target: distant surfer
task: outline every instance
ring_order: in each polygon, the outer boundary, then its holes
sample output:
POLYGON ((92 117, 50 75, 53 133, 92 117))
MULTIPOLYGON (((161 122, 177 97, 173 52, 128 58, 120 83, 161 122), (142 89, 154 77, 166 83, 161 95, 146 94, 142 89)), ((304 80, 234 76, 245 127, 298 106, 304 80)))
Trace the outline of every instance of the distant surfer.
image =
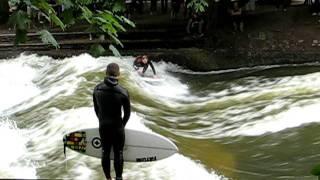
POLYGON ((116 180, 122 180, 123 164, 123 150, 125 139, 125 133, 124 128, 129 119, 131 113, 130 106, 130 101, 128 92, 125 88, 121 87, 118 83, 118 79, 120 74, 119 66, 115 63, 110 63, 107 67, 106 72, 106 76, 103 82, 102 82, 95 87, 93 94, 94 109, 97 116, 99 120, 99 131, 101 139, 102 147, 102 167, 107 180, 111 180, 110 167, 110 154, 111 148, 113 148, 114 154, 114 165, 116 176, 116 180), (123 118, 122 115, 122 107, 123 109, 123 118))
POLYGON ((144 76, 145 73, 149 66, 149 64, 153 72, 154 76, 156 76, 156 72, 154 67, 151 61, 148 57, 147 55, 143 55, 141 56, 137 56, 134 62, 133 66, 135 70, 139 70, 140 68, 144 68, 143 69, 140 75, 143 76, 144 76))

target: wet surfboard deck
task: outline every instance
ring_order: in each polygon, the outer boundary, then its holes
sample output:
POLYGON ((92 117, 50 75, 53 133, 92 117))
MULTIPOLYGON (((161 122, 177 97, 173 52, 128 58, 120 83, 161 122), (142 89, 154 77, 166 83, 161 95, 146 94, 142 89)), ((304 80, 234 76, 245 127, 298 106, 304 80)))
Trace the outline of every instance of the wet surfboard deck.
POLYGON ((150 82, 162 82, 165 80, 163 78, 155 77, 157 78, 145 76, 141 76, 141 78, 143 81, 150 82))
POLYGON ((142 72, 138 71, 137 72, 138 74, 143 81, 150 82, 160 82, 164 81, 164 78, 161 77, 148 74, 144 74, 143 76, 142 72))
MULTIPOLYGON (((124 161, 131 162, 143 162, 160 160, 168 157, 179 151, 178 150, 177 146, 171 141, 163 136, 154 133, 135 130, 129 129, 125 129, 126 139, 123 153, 124 161)), ((77 152, 90 156, 94 157, 101 158, 102 154, 101 141, 98 128, 93 128, 89 129, 83 129, 68 133, 63 138, 64 146, 77 152)), ((113 159, 113 152, 111 152, 110 158, 113 159)))

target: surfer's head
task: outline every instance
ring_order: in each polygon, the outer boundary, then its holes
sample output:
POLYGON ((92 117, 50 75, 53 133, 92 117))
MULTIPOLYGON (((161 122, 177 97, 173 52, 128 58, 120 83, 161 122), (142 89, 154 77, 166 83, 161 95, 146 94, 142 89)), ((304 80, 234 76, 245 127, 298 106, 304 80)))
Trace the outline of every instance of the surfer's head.
POLYGON ((142 58, 142 62, 145 64, 149 63, 148 62, 148 56, 147 55, 143 55, 142 58))
POLYGON ((118 77, 120 74, 120 69, 118 64, 114 63, 109 63, 111 64, 108 64, 106 71, 106 75, 110 77, 110 76, 113 77, 118 77))
POLYGON ((136 57, 135 61, 136 61, 140 63, 147 64, 149 60, 148 56, 146 55, 140 55, 136 57))

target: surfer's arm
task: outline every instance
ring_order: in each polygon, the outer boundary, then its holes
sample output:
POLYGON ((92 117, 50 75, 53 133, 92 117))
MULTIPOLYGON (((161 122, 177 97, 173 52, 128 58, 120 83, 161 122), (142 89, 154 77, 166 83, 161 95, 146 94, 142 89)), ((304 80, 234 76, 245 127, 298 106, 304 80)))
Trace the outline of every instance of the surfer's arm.
POLYGON ((150 65, 154 75, 156 75, 156 71, 154 67, 152 62, 149 63, 150 65))
POLYGON ((139 69, 139 63, 136 61, 134 61, 133 66, 134 69, 137 70, 139 69))
POLYGON ((139 68, 138 66, 134 65, 133 64, 133 68, 136 70, 140 69, 139 68))
POLYGON ((129 94, 124 100, 123 105, 123 109, 124 113, 123 120, 124 126, 126 125, 130 117, 131 111, 130 103, 129 94))
POLYGON ((94 109, 97 117, 99 118, 98 114, 99 110, 99 109, 96 98, 95 99, 95 95, 93 92, 93 97, 94 109))
POLYGON ((148 64, 145 64, 143 67, 143 68, 142 74, 143 76, 146 71, 148 67, 148 64))

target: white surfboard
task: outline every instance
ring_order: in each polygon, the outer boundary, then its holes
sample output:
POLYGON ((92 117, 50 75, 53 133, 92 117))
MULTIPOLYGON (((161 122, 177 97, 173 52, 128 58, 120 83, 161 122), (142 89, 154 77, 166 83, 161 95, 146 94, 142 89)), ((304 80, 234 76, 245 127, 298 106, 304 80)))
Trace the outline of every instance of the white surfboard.
MULTIPOLYGON (((158 134, 140 131, 128 129, 125 129, 125 137, 126 137, 123 155, 124 157, 124 161, 133 162, 143 162, 160 160, 168 157, 179 151, 176 145, 168 139, 158 134)), ((102 154, 101 141, 98 128, 92 128, 90 129, 83 129, 73 132, 66 134, 63 138, 64 146, 69 148, 77 152, 90 156, 101 158, 102 154)), ((113 159, 113 152, 111 152, 110 158, 113 159)))
POLYGON ((164 81, 164 79, 158 76, 154 76, 150 74, 145 74, 143 75, 141 71, 137 70, 139 71, 136 71, 137 73, 143 81, 150 82, 160 82, 164 81))
POLYGON ((145 76, 140 78, 143 79, 141 80, 148 82, 161 82, 165 80, 163 78, 155 77, 151 77, 145 76))

